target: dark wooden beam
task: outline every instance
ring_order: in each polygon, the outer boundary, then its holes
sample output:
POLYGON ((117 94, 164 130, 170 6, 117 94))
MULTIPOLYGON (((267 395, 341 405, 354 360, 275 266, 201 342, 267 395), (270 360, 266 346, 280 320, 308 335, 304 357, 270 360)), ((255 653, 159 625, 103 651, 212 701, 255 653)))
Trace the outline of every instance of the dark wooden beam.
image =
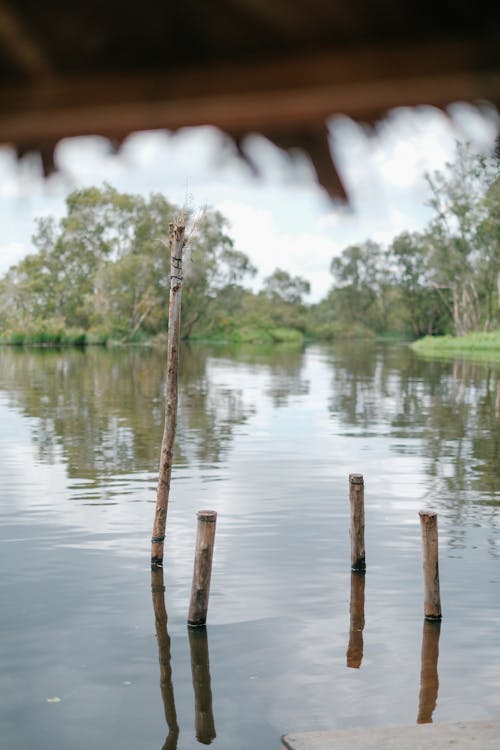
POLYGON ((292 153, 298 149, 306 153, 310 158, 319 182, 329 195, 346 202, 348 198, 345 188, 332 158, 329 142, 329 133, 324 123, 323 126, 313 127, 297 131, 287 131, 283 128, 277 132, 268 132, 264 133, 274 144, 286 151, 292 153))
POLYGON ((273 30, 286 37, 299 38, 309 31, 316 30, 316 24, 302 4, 295 4, 289 0, 242 0, 224 0, 229 4, 247 13, 252 20, 258 19, 259 23, 269 26, 273 30))
POLYGON ((260 132, 287 148, 303 148, 311 156, 321 182, 332 193, 341 196, 343 191, 331 159, 324 165, 329 155, 324 136, 325 121, 332 115, 343 114, 357 120, 372 122, 392 108, 400 106, 432 105, 443 108, 455 101, 489 101, 498 106, 500 102, 500 68, 497 51, 488 50, 483 44, 470 42, 441 42, 426 45, 354 49, 341 52, 210 68, 161 71, 151 74, 97 75, 85 78, 48 79, 0 92, 0 143, 10 143, 22 150, 33 148, 41 153, 63 137, 98 134, 119 142, 131 132, 154 129, 175 130, 186 126, 213 125, 233 136, 237 142, 248 132, 260 132))
POLYGON ((47 76, 53 72, 46 54, 38 40, 28 31, 19 15, 6 0, 0 0, 0 42, 11 64, 22 73, 34 79, 47 76))
POLYGON ((370 118, 393 107, 424 104, 442 106, 457 100, 489 100, 496 104, 500 101, 500 67, 481 68, 481 50, 470 44, 439 44, 425 47, 360 50, 349 52, 203 70, 183 70, 144 75, 97 76, 89 78, 54 79, 1 91, 0 96, 0 142, 22 143, 85 134, 99 134, 115 137, 128 132, 158 128, 176 129, 186 126, 211 124, 234 134, 283 127, 297 129, 322 122, 330 115, 341 113, 357 119, 370 118))

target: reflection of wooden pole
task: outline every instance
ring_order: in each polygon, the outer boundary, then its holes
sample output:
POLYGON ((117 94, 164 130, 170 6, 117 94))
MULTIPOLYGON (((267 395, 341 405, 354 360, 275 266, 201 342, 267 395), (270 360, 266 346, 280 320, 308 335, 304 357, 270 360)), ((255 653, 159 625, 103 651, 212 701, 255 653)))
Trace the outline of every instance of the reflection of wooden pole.
POLYGON ((365 573, 351 572, 350 616, 350 629, 349 642, 346 655, 347 661, 347 666, 351 668, 360 668, 363 655, 363 630, 365 622, 364 615, 365 587, 365 573))
POLYGON ((439 574, 438 559, 438 542, 437 513, 430 511, 419 511, 421 527, 422 541, 423 569, 424 581, 424 614, 426 619, 431 620, 440 620, 442 616, 440 598, 439 574))
POLYGON ((167 616, 165 604, 163 572, 163 568, 156 568, 151 570, 151 582, 152 596, 155 619, 155 626, 158 645, 160 670, 160 685, 164 708, 165 717, 169 730, 168 735, 162 750, 176 750, 179 730, 176 713, 172 680, 170 645, 170 639, 167 628, 167 616))
POLYGON ((202 510, 197 513, 198 522, 195 557, 192 586, 191 598, 188 617, 188 625, 194 627, 205 625, 207 615, 215 532, 217 513, 211 510, 202 510))
POLYGON ((431 723, 433 712, 436 706, 439 686, 438 669, 439 644, 441 621, 430 621, 424 620, 422 641, 421 668, 419 703, 417 722, 418 724, 431 723))
POLYGON ((364 504, 364 482, 362 474, 349 474, 349 484, 350 512, 351 510, 350 521, 351 557, 351 569, 354 571, 363 571, 366 569, 364 531, 365 527, 364 504))
POLYGON ((181 224, 170 224, 169 244, 171 265, 168 331, 167 348, 167 363, 165 389, 165 417, 156 501, 155 515, 152 534, 151 562, 152 566, 162 566, 163 560, 165 531, 173 458, 173 454, 177 417, 177 400, 181 305, 182 283, 182 253, 185 243, 185 227, 181 224))
POLYGON ((195 704, 195 726, 196 736, 199 742, 205 744, 210 744, 216 735, 212 706, 212 700, 207 633, 205 627, 195 628, 188 628, 191 657, 191 665, 195 704))

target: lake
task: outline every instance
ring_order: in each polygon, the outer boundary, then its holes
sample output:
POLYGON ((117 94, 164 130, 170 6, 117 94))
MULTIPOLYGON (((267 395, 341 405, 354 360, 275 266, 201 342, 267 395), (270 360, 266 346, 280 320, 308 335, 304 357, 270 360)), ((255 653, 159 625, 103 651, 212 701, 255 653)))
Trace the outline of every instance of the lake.
POLYGON ((1 639, 1 737, 5 750, 87 750, 93 748, 188 750, 210 742, 221 750, 280 749, 280 735, 297 731, 498 718, 500 707, 500 368, 485 363, 419 360, 405 344, 356 342, 294 349, 183 345, 176 452, 168 514, 165 569, 151 578, 149 557, 163 416, 164 353, 149 348, 0 349, 0 431, 1 639), (186 624, 193 566, 197 509, 216 509, 218 516, 207 631, 188 631, 186 624), (421 546, 418 510, 439 512, 442 625, 424 625, 421 546), (365 475, 367 576, 350 574, 348 474, 365 475))

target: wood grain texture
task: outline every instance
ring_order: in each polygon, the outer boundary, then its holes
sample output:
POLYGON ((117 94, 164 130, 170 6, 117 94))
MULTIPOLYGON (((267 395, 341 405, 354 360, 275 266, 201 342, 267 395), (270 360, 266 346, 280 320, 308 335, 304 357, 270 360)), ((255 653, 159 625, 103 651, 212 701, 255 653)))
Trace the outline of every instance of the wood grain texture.
POLYGON ((202 510, 197 513, 197 532, 194 567, 191 596, 188 618, 188 626, 195 627, 205 625, 207 616, 215 535, 217 512, 210 510, 202 510))
POLYGON ((437 513, 430 511, 419 511, 422 540, 422 554, 424 586, 424 615, 426 619, 433 620, 440 620, 442 616, 440 596, 439 570, 438 557, 438 536, 437 513))
POLYGON ((362 474, 349 474, 350 523, 351 561, 351 569, 354 571, 365 571, 366 567, 364 529, 365 531, 364 496, 364 480, 362 474))

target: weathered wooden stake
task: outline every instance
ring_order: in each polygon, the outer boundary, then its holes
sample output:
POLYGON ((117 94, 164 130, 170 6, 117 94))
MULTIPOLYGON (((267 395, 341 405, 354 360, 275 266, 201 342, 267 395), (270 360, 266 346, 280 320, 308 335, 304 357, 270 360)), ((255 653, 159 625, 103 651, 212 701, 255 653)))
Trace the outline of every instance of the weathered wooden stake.
POLYGON ((217 515, 216 511, 210 510, 202 510, 197 513, 198 523, 193 578, 190 604, 188 618, 188 624, 191 628, 205 625, 207 615, 215 532, 217 515))
POLYGON ((438 540, 437 513, 430 511, 419 511, 422 539, 423 572, 424 580, 424 615, 426 620, 441 620, 442 616, 440 598, 439 572, 438 561, 438 540))
POLYGON ((155 514, 152 534, 151 561, 152 566, 162 566, 163 562, 165 531, 173 457, 173 452, 177 418, 178 374, 182 284, 182 254, 185 243, 185 225, 171 223, 169 229, 170 265, 170 289, 165 392, 165 418, 161 452, 155 514))
POLYGON ((417 724, 432 723, 432 716, 437 703, 439 684, 438 669, 439 643, 441 622, 424 620, 421 657, 421 672, 420 683, 419 704, 417 720, 417 724))
POLYGON ((212 705, 212 699, 207 632, 205 627, 189 628, 189 642, 190 646, 192 678, 195 703, 195 726, 196 738, 200 743, 209 744, 215 739, 216 733, 212 705))
POLYGON ((346 659, 347 667, 354 668, 360 668, 363 656, 363 632, 365 621, 364 613, 365 593, 365 577, 364 573, 356 572, 351 572, 350 616, 350 627, 349 642, 346 654, 346 659))
POLYGON ((364 484, 363 475, 359 474, 349 474, 350 521, 351 559, 351 570, 360 572, 366 570, 364 531, 365 527, 364 504, 364 484))
POLYGON ((179 733, 174 697, 171 664, 170 639, 167 628, 167 615, 165 603, 163 568, 154 568, 151 572, 151 583, 152 597, 155 619, 155 624, 158 647, 160 670, 160 687, 163 701, 165 717, 169 731, 168 736, 162 750, 175 750, 179 733))

